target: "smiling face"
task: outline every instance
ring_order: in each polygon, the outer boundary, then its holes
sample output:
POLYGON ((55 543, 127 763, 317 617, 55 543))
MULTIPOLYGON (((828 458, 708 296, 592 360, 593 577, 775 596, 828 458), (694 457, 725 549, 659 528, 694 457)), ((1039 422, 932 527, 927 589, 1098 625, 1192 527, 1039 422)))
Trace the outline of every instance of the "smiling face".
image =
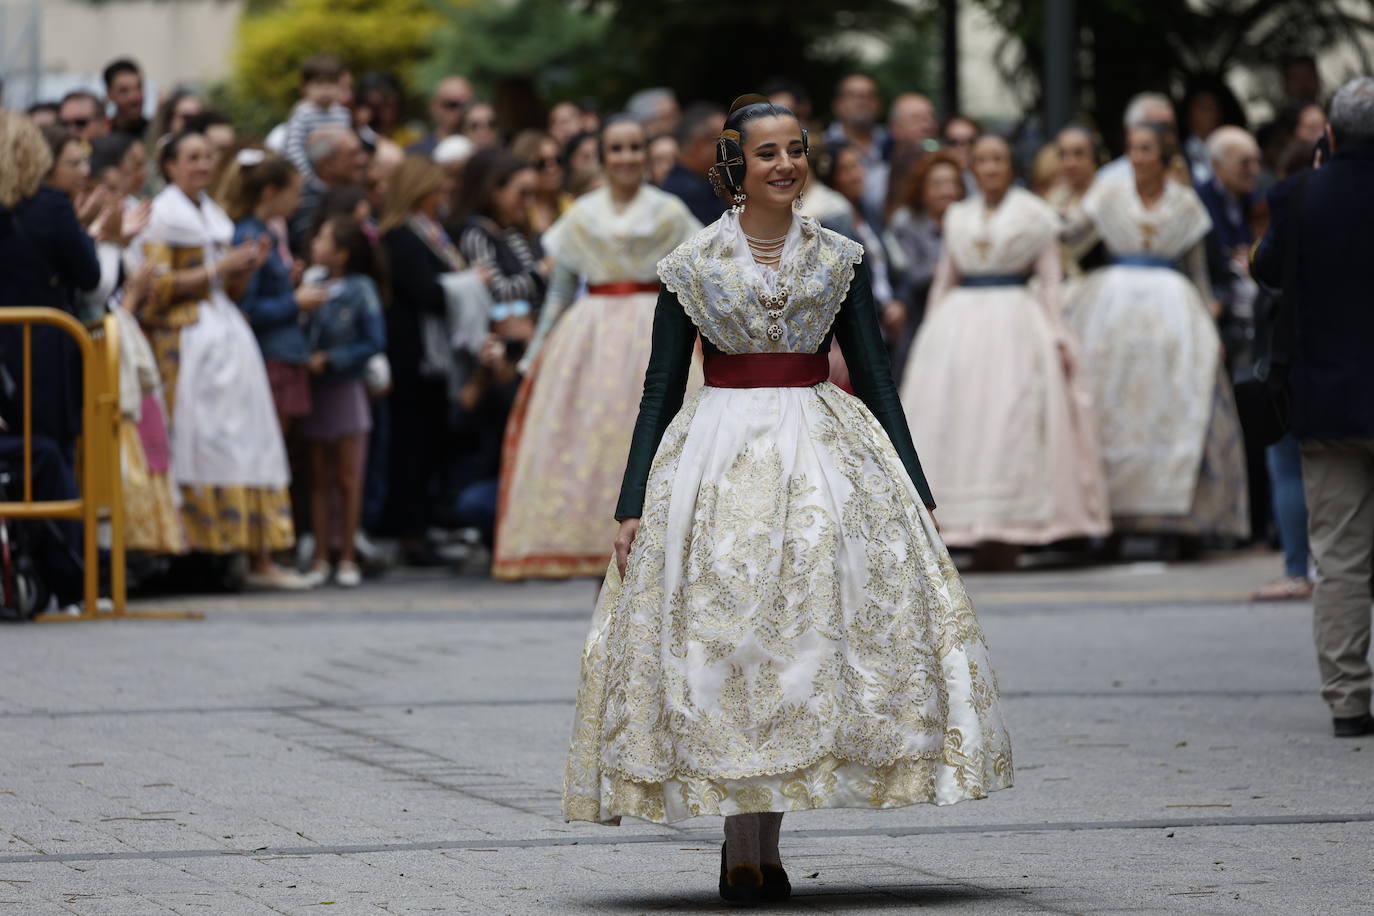
POLYGON ((643 180, 646 157, 645 145, 646 141, 644 129, 638 123, 616 122, 605 128, 602 137, 603 164, 608 181, 613 188, 624 190, 636 189, 643 180))
POLYGON ((123 174, 123 179, 127 194, 140 194, 146 184, 147 174, 147 151, 141 143, 133 143, 121 161, 120 168, 123 174))
POLYGON ((998 137, 986 136, 979 139, 973 146, 971 156, 971 167, 981 193, 989 197, 998 197, 1010 187, 1013 177, 1010 150, 1006 142, 998 137))
POLYGON ((795 118, 788 116, 771 116, 750 121, 744 125, 742 143, 746 165, 744 189, 750 205, 783 208, 790 207, 804 185, 808 170, 800 126, 795 118))
POLYGON ((208 141, 204 136, 193 134, 184 137, 178 145, 175 154, 166 164, 167 178, 194 200, 208 186, 213 164, 213 151, 208 141))

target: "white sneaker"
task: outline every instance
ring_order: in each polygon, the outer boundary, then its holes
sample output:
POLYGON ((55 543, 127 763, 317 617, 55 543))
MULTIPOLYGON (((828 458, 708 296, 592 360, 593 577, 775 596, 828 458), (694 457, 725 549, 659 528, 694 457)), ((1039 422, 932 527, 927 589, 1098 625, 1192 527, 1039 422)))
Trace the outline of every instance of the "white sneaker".
POLYGON ((274 565, 266 572, 249 572, 245 579, 245 584, 248 588, 256 590, 284 590, 293 591, 310 589, 312 586, 306 577, 292 571, 283 569, 274 565))
POLYGON ((320 587, 330 580, 330 568, 327 563, 322 563, 311 567, 303 575, 304 580, 308 583, 310 588, 320 587))
POLYGON ((360 569, 355 563, 349 562, 339 563, 334 580, 338 586, 345 588, 354 588, 359 586, 362 581, 360 569))

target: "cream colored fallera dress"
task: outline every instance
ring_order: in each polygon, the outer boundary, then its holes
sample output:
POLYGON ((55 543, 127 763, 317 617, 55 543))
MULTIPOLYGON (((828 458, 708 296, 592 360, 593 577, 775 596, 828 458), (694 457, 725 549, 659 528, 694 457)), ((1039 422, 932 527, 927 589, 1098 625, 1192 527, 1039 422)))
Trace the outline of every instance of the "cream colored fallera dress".
POLYGON ((905 369, 902 396, 913 438, 939 505, 943 538, 951 546, 972 546, 985 541, 1030 545, 1109 533, 1110 526, 1095 412, 1076 367, 1066 374, 1059 350, 1061 342, 1072 356, 1079 346, 1061 316, 1059 220, 1052 208, 1025 190, 1011 188, 994 210, 979 196, 951 205, 944 219, 945 248, 933 283, 926 314, 905 369), (967 280, 1023 277, 1034 282, 988 286, 960 285, 967 280))
MULTIPOLYGON (((590 291, 568 306, 579 278, 593 288, 606 284, 656 281, 656 262, 702 227, 679 198, 646 184, 623 209, 617 209, 606 188, 585 194, 543 235, 544 248, 556 259, 562 275, 544 304, 528 370, 511 413, 504 442, 492 573, 499 580, 603 576, 617 527, 613 517, 650 352, 656 291, 608 295, 590 291)), ((693 376, 692 387, 701 384, 699 371, 693 376)))
POLYGON ((1100 268, 1083 279, 1069 304, 1068 318, 1082 340, 1084 369, 1098 407, 1111 513, 1116 530, 1179 534, 1213 534, 1244 538, 1250 533, 1244 448, 1233 394, 1221 355, 1221 341, 1204 299, 1211 296, 1202 244, 1212 224, 1203 204, 1191 188, 1168 180, 1164 196, 1151 208, 1145 208, 1132 181, 1098 180, 1084 198, 1083 206, 1113 257, 1137 261, 1100 268))
MULTIPOLYGON (((861 401, 828 382, 805 388, 702 388, 689 395, 659 444, 648 478, 641 523, 624 582, 611 565, 584 650, 563 807, 567 819, 616 824, 623 815, 666 824, 697 816, 847 807, 887 808, 979 798, 1012 784, 1011 751, 985 642, 965 589, 887 433, 861 401)), ((658 273, 702 336, 726 353, 818 352, 853 281, 862 248, 806 217, 796 217, 777 273, 755 265, 735 216, 727 214, 663 259, 658 273), (791 293, 780 339, 773 340, 758 295, 783 283, 791 293)))

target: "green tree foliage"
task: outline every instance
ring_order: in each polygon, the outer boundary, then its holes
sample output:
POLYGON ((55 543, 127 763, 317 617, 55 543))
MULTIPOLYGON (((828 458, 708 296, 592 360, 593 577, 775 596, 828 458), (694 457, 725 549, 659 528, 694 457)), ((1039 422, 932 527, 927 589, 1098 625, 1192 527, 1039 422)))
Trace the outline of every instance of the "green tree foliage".
POLYGON ((499 108, 516 120, 526 120, 534 97, 547 101, 590 97, 614 108, 639 88, 660 85, 672 87, 684 102, 705 98, 724 104, 741 92, 757 88, 770 77, 785 76, 804 84, 823 109, 839 76, 856 66, 852 42, 836 41, 836 36, 879 38, 892 49, 885 60, 872 69, 886 92, 930 88, 934 79, 930 16, 903 0, 753 0, 721 3, 717 0, 476 0, 445 12, 445 26, 435 36, 435 52, 422 71, 426 88, 447 72, 464 74, 497 99, 499 108))
MULTIPOLYGON (((1131 94, 1148 88, 1177 94, 1191 77, 1217 76, 1238 65, 1275 68, 1286 55, 1314 52, 1348 38, 1368 39, 1374 32, 1370 3, 1351 3, 1344 0, 1109 0, 1082 0, 1076 3, 1080 108, 1111 134, 1131 94)), ((1023 52, 1004 75, 1025 89, 1022 101, 1031 107, 1039 104, 1045 57, 1044 34, 1046 0, 975 0, 990 11, 1010 33, 1009 41, 1023 52)))
POLYGON ((634 69, 617 75, 621 93, 643 85, 671 85, 684 100, 703 98, 725 102, 737 94, 759 86, 770 77, 784 75, 805 85, 823 109, 838 78, 855 66, 854 54, 834 40, 839 33, 882 38, 920 18, 911 5, 895 0, 742 0, 660 0, 651 3, 626 0, 608 5, 612 8, 607 53, 621 55, 634 69))
POLYGON ((409 85, 417 65, 428 56, 435 33, 443 19, 426 0, 287 0, 280 4, 244 16, 240 24, 237 49, 229 96, 236 115, 251 129, 261 132, 283 118, 299 95, 299 66, 310 55, 325 49, 340 56, 356 75, 372 70, 392 72, 409 85))
POLYGON ((607 52, 605 40, 609 19, 607 10, 597 5, 586 5, 566 0, 475 0, 460 6, 441 7, 444 24, 435 34, 432 56, 422 69, 421 82, 427 89, 448 73, 463 74, 488 94, 509 81, 529 82, 542 98, 554 99, 599 93, 607 52))

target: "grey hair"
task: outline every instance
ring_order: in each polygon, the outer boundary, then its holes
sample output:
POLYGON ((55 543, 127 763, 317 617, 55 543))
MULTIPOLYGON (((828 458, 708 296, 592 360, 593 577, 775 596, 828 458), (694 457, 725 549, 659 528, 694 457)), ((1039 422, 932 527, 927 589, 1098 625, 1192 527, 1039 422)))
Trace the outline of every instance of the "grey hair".
POLYGON ((1223 163, 1242 148, 1257 148, 1256 141, 1248 132, 1241 128, 1233 126, 1220 126, 1206 140, 1206 149, 1209 161, 1215 166, 1223 163))
POLYGON ((311 132, 306 141, 305 150, 308 161, 313 166, 326 161, 338 153, 342 145, 341 140, 349 130, 339 125, 326 125, 311 132))
POLYGON ((649 122, 656 116, 659 105, 664 101, 676 101, 676 97, 672 90, 665 87, 655 87, 641 90, 633 94, 626 103, 626 111, 642 124, 649 122))
POLYGON ((1156 92, 1142 92, 1132 97, 1125 111, 1123 118, 1124 127, 1130 128, 1144 126, 1154 121, 1146 115, 1147 109, 1158 106, 1162 106, 1172 112, 1172 104, 1167 96, 1156 92))
POLYGON ((1374 142, 1374 77, 1363 76, 1351 80, 1341 87, 1332 100, 1329 123, 1338 143, 1374 142))

